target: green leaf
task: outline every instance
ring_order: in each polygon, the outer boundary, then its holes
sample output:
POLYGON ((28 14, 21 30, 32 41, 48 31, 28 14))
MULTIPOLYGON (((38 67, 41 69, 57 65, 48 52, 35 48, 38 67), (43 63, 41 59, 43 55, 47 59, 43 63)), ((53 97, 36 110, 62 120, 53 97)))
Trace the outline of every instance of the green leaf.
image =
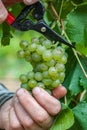
POLYGON ((72 110, 69 108, 67 107, 63 109, 57 116, 55 120, 53 125, 50 130, 64 130, 68 129, 72 126, 74 122, 74 118, 72 110))
POLYGON ((87 54, 87 4, 83 4, 79 6, 75 9, 69 14, 68 14, 67 18, 66 31, 68 35, 68 37, 69 37, 71 41, 76 43, 76 47, 78 48, 80 52, 84 54, 84 49, 81 48, 85 48, 86 49, 85 54, 87 54))
MULTIPOLYGON (((86 89, 87 91, 87 79, 84 74, 76 58, 73 53, 74 52, 70 50, 72 49, 68 49, 67 54, 68 52, 68 61, 66 65, 66 75, 64 83, 63 83, 66 88, 71 92, 71 95, 75 95, 82 91, 84 89, 86 89)), ((79 56, 80 61, 86 73, 87 73, 87 58, 85 57, 79 56)))
POLYGON ((75 123, 72 128, 68 129, 71 130, 87 130, 87 103, 85 102, 80 102, 73 110, 75 117, 75 123))
MULTIPOLYGON (((81 75, 80 78, 80 85, 84 87, 83 88, 87 90, 87 78, 83 75, 81 75)), ((81 57, 80 59, 83 66, 86 72, 87 75, 87 57, 81 57)))
POLYGON ((70 91, 72 95, 75 95, 82 91, 82 89, 79 83, 80 75, 83 75, 83 73, 79 65, 75 56, 74 55, 72 50, 70 48, 67 53, 68 53, 68 61, 66 65, 66 76, 63 84, 64 84, 65 87, 70 91))

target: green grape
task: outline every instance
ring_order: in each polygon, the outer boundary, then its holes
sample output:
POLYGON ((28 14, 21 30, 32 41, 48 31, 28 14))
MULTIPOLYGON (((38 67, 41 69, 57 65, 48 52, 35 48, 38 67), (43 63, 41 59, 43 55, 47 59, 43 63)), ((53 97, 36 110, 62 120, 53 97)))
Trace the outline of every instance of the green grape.
POLYGON ((27 83, 22 83, 21 86, 21 88, 26 88, 24 89, 29 90, 28 85, 27 83))
POLYGON ((27 78, 29 79, 33 79, 34 77, 34 72, 33 71, 29 71, 27 74, 27 78))
POLYGON ((48 49, 50 49, 52 45, 52 42, 51 41, 46 39, 46 40, 43 41, 42 44, 44 46, 48 49))
POLYGON ((45 88, 45 87, 44 83, 40 82, 38 82, 37 85, 37 87, 45 88))
POLYGON ((34 38, 31 39, 31 43, 34 43, 39 44, 39 38, 34 37, 34 38))
POLYGON ((47 79, 45 78, 50 78, 48 71, 44 71, 43 74, 42 72, 43 78, 47 79))
POLYGON ((58 79, 54 81, 53 80, 52 87, 53 88, 55 88, 59 86, 60 84, 60 80, 58 79))
POLYGON ((52 54, 50 50, 46 50, 46 52, 45 50, 42 56, 44 61, 50 61, 52 58, 52 54))
POLYGON ((55 67, 50 67, 48 71, 49 75, 53 77, 55 77, 55 76, 57 73, 57 71, 55 67))
POLYGON ((65 71, 65 67, 64 64, 60 63, 57 63, 55 66, 55 67, 57 71, 58 72, 62 72, 63 71, 64 72, 65 71))
POLYGON ((52 54, 54 59, 58 61, 59 60, 60 60, 63 55, 63 53, 61 49, 59 48, 57 48, 53 50, 52 54))
POLYGON ((25 57, 30 55, 30 52, 27 48, 24 52, 25 57))
POLYGON ((61 82, 63 82, 65 77, 65 73, 63 72, 62 71, 59 75, 59 78, 61 82))
POLYGON ((46 50, 45 46, 39 45, 38 44, 36 51, 39 55, 42 55, 45 50, 46 50))
POLYGON ((28 84, 28 88, 31 89, 32 89, 37 86, 37 81, 33 79, 30 79, 27 84, 28 84))
POLYGON ((41 72, 48 70, 48 66, 44 63, 39 64, 40 66, 40 71, 43 71, 41 72))
POLYGON ((23 50, 19 50, 17 53, 18 57, 20 58, 24 58, 25 56, 25 51, 23 50))
POLYGON ((27 75, 23 74, 21 74, 19 78, 22 83, 26 83, 28 80, 27 75))
POLYGON ((42 78, 42 73, 40 72, 36 72, 34 76, 35 80, 37 81, 41 81, 43 77, 42 78))
POLYGON ((27 62, 31 62, 32 64, 32 58, 30 56, 26 56, 25 59, 27 62))
POLYGON ((61 63, 66 64, 67 62, 67 58, 68 56, 66 54, 62 56, 61 59, 61 63))
POLYGON ((55 66, 56 62, 54 59, 52 59, 48 62, 46 62, 46 66, 47 64, 50 68, 51 67, 55 66))
POLYGON ((37 46, 37 44, 35 43, 33 43, 29 45, 29 50, 30 52, 34 52, 36 50, 37 46))
POLYGON ((19 44, 22 49, 26 49, 28 46, 28 42, 26 40, 22 40, 19 44))
POLYGON ((43 82, 45 86, 51 86, 52 82, 52 80, 50 79, 43 79, 42 82, 43 82))
POLYGON ((32 53, 31 57, 33 61, 38 62, 40 62, 41 58, 40 54, 39 56, 35 51, 34 53, 32 53))

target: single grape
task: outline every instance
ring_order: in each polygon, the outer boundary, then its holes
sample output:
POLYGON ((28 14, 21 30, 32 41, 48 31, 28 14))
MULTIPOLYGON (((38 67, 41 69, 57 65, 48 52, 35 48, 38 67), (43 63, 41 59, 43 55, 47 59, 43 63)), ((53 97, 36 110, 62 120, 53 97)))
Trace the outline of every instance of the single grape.
POLYGON ((39 56, 35 51, 34 53, 32 53, 31 57, 33 61, 38 62, 40 62, 41 58, 40 54, 39 56))
POLYGON ((37 45, 36 43, 33 43, 29 45, 29 51, 32 52, 36 51, 37 45))
POLYGON ((42 78, 42 73, 40 72, 36 72, 34 76, 35 80, 37 81, 41 81, 43 77, 42 78))
POLYGON ((46 40, 43 41, 42 44, 44 46, 48 49, 50 49, 52 45, 52 42, 51 41, 46 39, 46 40))
POLYGON ((25 51, 23 50, 19 50, 17 53, 18 57, 20 58, 24 58, 25 56, 25 51))
POLYGON ((19 78, 22 83, 26 83, 28 80, 27 75, 23 74, 21 74, 19 78))
POLYGON ((27 62, 31 62, 32 64, 32 60, 31 56, 26 56, 25 59, 27 62))
POLYGON ((50 79, 43 79, 42 82, 43 82, 45 86, 51 86, 52 82, 52 80, 50 79))
POLYGON ((44 71, 43 74, 42 72, 43 78, 47 79, 45 78, 50 78, 48 71, 44 71))
POLYGON ((22 49, 26 49, 28 46, 28 41, 24 40, 22 40, 19 44, 22 49))
POLYGON ((59 72, 64 72, 65 71, 65 67, 64 64, 60 63, 57 63, 55 66, 55 67, 58 73, 59 72))
POLYGON ((41 72, 48 70, 48 66, 44 63, 39 64, 40 66, 40 71, 43 71, 41 72))
POLYGON ((28 89, 32 89, 37 86, 37 81, 33 79, 30 79, 27 84, 28 84, 28 89))
POLYGON ((62 62, 60 63, 66 64, 67 62, 67 58, 68 56, 66 54, 62 56, 60 61, 62 62))
POLYGON ((34 72, 33 71, 29 71, 27 74, 27 78, 29 79, 33 79, 34 77, 34 72))
POLYGON ((39 45, 38 46, 36 50, 36 52, 40 55, 42 55, 45 50, 46 50, 45 46, 39 45))
POLYGON ((59 75, 59 78, 61 82, 63 82, 65 77, 65 72, 61 72, 59 75))
POLYGON ((34 43, 39 44, 39 38, 34 37, 34 38, 31 39, 31 43, 34 43))
POLYGON ((59 48, 57 48, 53 50, 52 54, 54 59, 58 61, 59 60, 60 60, 63 55, 63 53, 61 49, 59 48))
POLYGON ((29 90, 28 85, 27 83, 22 83, 21 86, 21 88, 26 88, 24 89, 29 90))
POLYGON ((24 52, 25 57, 30 55, 30 52, 27 48, 24 52))
POLYGON ((58 79, 52 82, 52 88, 55 88, 59 86, 60 84, 60 80, 58 79))
POLYGON ((37 85, 37 87, 45 88, 45 87, 44 83, 40 82, 38 82, 37 85))
POLYGON ((51 67, 55 66, 56 62, 54 59, 49 60, 51 61, 46 62, 46 65, 50 67, 51 67))
POLYGON ((52 54, 50 50, 46 50, 46 52, 45 50, 42 56, 44 61, 50 61, 52 58, 52 54))
POLYGON ((55 67, 50 67, 48 71, 49 75, 53 77, 55 77, 55 76, 57 73, 57 71, 55 67))

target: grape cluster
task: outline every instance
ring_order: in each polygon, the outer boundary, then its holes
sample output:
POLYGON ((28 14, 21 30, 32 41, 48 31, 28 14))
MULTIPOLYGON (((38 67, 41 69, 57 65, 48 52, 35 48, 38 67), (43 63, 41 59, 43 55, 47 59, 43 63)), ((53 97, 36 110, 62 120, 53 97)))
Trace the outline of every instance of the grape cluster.
POLYGON ((28 72, 26 73, 28 74, 21 74, 19 78, 21 82, 21 87, 28 89, 26 90, 31 90, 36 86, 42 87, 42 88, 46 89, 51 90, 56 87, 60 85, 64 80, 65 76, 65 65, 67 61, 67 54, 62 46, 57 46, 57 44, 53 44, 51 41, 46 39, 42 37, 38 38, 32 38, 31 43, 28 43, 28 41, 21 41, 20 44, 21 50, 17 51, 19 52, 17 53, 20 58, 24 58, 27 62, 30 62, 33 67, 33 70, 28 72))

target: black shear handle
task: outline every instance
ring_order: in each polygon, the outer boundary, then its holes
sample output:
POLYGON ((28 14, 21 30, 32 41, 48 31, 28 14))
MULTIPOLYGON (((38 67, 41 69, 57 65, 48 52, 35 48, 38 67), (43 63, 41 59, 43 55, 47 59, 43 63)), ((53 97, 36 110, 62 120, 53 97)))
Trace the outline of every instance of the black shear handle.
MULTIPOLYGON (((8 15, 6 19, 6 22, 10 25, 14 27, 19 30, 17 27, 19 26, 19 25, 22 26, 23 22, 24 21, 29 20, 31 19, 26 19, 26 18, 30 12, 32 10, 33 10, 33 14, 32 14, 35 20, 36 18, 37 22, 38 20, 43 19, 44 11, 45 11, 43 6, 41 2, 39 1, 34 4, 26 6, 21 12, 16 19, 9 11, 8 14, 8 15), (15 23, 15 27, 14 25, 15 23), (16 25, 18 24, 18 26, 16 25)), ((20 28, 21 31, 21 27, 20 28)))

